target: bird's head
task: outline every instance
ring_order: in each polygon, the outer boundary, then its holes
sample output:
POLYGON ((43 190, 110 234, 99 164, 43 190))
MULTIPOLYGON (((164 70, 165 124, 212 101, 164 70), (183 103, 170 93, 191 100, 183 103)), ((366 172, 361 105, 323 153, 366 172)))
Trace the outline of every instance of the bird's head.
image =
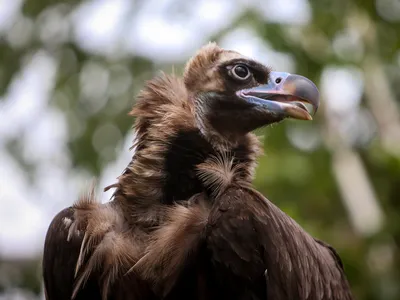
POLYGON ((302 76, 281 72, 273 72, 265 66, 236 52, 222 49, 213 42, 201 48, 198 52, 186 65, 184 76, 184 81, 190 97, 194 104, 197 123, 201 130, 207 134, 211 131, 216 134, 226 139, 234 138, 247 133, 259 127, 281 121, 286 118, 292 118, 304 120, 312 120, 311 114, 315 113, 319 104, 319 91, 313 82, 302 76))

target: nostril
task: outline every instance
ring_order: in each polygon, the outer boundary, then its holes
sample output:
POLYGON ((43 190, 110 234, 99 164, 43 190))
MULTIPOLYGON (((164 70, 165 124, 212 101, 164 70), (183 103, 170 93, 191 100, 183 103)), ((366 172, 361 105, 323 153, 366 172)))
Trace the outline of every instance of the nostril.
POLYGON ((278 84, 283 80, 281 79, 283 78, 279 77, 275 80, 276 84, 278 84))

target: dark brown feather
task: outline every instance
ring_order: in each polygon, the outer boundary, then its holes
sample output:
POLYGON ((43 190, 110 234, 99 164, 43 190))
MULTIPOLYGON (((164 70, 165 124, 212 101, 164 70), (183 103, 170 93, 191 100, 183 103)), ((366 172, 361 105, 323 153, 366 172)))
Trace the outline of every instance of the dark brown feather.
POLYGON ((203 233, 207 222, 209 211, 209 202, 202 199, 201 195, 195 195, 190 201, 189 205, 183 205, 177 204, 168 209, 168 216, 165 220, 153 234, 143 256, 134 266, 131 271, 140 275, 140 277, 153 283, 153 285, 158 294, 165 296, 172 290, 181 274, 187 267, 189 263, 198 257, 200 246, 203 240, 203 233))
POLYGON ((268 287, 268 299, 281 300, 291 299, 302 300, 348 300, 353 299, 338 255, 331 247, 324 243, 316 240, 306 232, 293 220, 251 187, 237 186, 232 185, 228 188, 224 194, 218 197, 210 213, 207 235, 207 246, 211 252, 211 259, 215 267, 214 271, 219 280, 221 289, 226 289, 226 293, 232 293, 231 299, 247 299, 251 294, 254 299, 265 299, 265 291, 268 287), (263 277, 266 269, 269 278, 263 277))
MULTIPOLYGON (((98 203, 92 193, 58 214, 51 223, 46 238, 43 262, 43 272, 47 299, 113 299, 236 299, 309 300, 351 300, 350 294, 339 257, 331 247, 320 241, 315 240, 290 218, 250 186, 255 170, 257 157, 262 151, 257 139, 252 133, 225 136, 214 129, 209 119, 204 118, 207 107, 195 97, 199 92, 225 91, 226 83, 216 70, 231 60, 248 59, 233 51, 226 51, 211 43, 200 50, 198 54, 188 62, 183 78, 163 74, 149 81, 140 93, 131 114, 136 117, 135 128, 134 156, 115 185, 113 201, 106 204, 98 203)), ((258 65, 261 81, 266 82, 268 75, 268 68, 249 60, 254 65, 258 65)))
POLYGON ((122 215, 112 202, 105 205, 98 203, 92 198, 94 194, 90 194, 86 197, 83 197, 72 207, 63 210, 54 218, 47 232, 43 256, 43 275, 46 294, 46 299, 50 300, 95 299, 101 300, 110 299, 156 299, 149 286, 134 274, 124 275, 137 260, 140 255, 140 246, 143 245, 142 235, 135 236, 135 228, 129 228, 125 226, 122 215), (125 286, 128 282, 129 288, 125 286))
MULTIPOLYGON (((43 269, 44 287, 47 300, 71 300, 75 278, 74 276, 76 263, 79 256, 80 248, 83 239, 83 235, 79 236, 74 236, 67 244, 68 230, 65 225, 65 220, 72 220, 74 213, 73 208, 66 208, 56 215, 49 227, 46 237, 43 258, 43 269)), ((90 278, 83 289, 76 298, 77 300, 90 298, 101 300, 101 294, 98 283, 90 278)))

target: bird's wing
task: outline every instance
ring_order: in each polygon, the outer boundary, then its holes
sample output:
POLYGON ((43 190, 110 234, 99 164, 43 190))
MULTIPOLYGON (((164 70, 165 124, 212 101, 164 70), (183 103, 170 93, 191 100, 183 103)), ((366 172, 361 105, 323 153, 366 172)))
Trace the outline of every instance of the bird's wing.
MULTIPOLYGON (((334 249, 325 243, 316 240, 301 228, 297 223, 269 201, 261 194, 250 187, 231 186, 217 198, 210 214, 207 236, 207 244, 212 250, 213 258, 217 266, 228 266, 229 270, 228 274, 240 276, 244 279, 249 278, 252 283, 266 270, 266 277, 264 282, 267 286, 269 299, 351 300, 352 298, 348 283, 344 273, 340 258, 334 249)), ((261 286, 256 287, 261 291, 261 286)))
POLYGON ((109 204, 101 204, 89 198, 79 200, 73 207, 63 210, 55 216, 49 227, 46 237, 43 256, 43 272, 45 291, 47 300, 114 299, 125 299, 130 297, 134 299, 152 299, 150 289, 132 274, 124 276, 129 269, 137 261, 140 250, 132 234, 125 231, 124 221, 117 209, 109 204))
MULTIPOLYGON (((75 235, 68 241, 68 227, 73 221, 74 210, 70 207, 65 209, 58 213, 52 221, 46 235, 43 257, 43 274, 45 294, 47 300, 59 299, 60 300, 71 300, 75 279, 75 269, 78 259, 83 238, 83 235, 75 235)), ((95 281, 91 280, 87 282, 85 290, 92 295, 92 299, 101 299, 100 289, 95 281)))

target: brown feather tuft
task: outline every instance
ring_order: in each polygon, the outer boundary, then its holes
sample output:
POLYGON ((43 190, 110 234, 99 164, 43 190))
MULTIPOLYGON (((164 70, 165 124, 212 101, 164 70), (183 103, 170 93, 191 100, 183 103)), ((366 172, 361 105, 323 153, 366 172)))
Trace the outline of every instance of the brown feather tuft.
POLYGON ((204 75, 205 71, 213 68, 215 64, 218 60, 219 56, 224 50, 219 47, 215 42, 211 42, 199 49, 197 53, 187 62, 184 73, 184 80, 185 84, 189 91, 195 92, 200 88, 204 88, 204 84, 205 82, 201 79, 210 79, 204 75))
POLYGON ((127 229, 123 215, 121 211, 111 203, 103 204, 97 201, 94 192, 94 186, 92 186, 89 193, 83 196, 73 205, 74 215, 74 221, 64 225, 69 225, 68 240, 74 235, 79 235, 84 231, 84 235, 75 269, 75 282, 72 297, 73 300, 79 291, 85 284, 92 273, 96 272, 100 272, 102 285, 102 299, 106 299, 111 285, 116 279, 124 274, 138 259, 141 253, 140 244, 135 239, 132 233, 127 229))
POLYGON ((168 209, 167 218, 153 234, 144 255, 133 267, 130 271, 135 272, 145 279, 153 282, 156 291, 164 296, 170 291, 184 267, 187 260, 195 255, 202 237, 203 230, 207 223, 208 214, 210 209, 208 201, 202 199, 203 195, 197 195, 190 199, 190 206, 184 206, 178 204, 168 209))
POLYGON ((237 172, 243 167, 242 164, 234 164, 234 158, 230 155, 225 152, 223 152, 218 155, 210 157, 203 163, 197 166, 198 171, 197 172, 198 177, 202 180, 205 186, 212 190, 212 196, 217 197, 231 184, 236 180, 237 175, 241 175, 237 172))

